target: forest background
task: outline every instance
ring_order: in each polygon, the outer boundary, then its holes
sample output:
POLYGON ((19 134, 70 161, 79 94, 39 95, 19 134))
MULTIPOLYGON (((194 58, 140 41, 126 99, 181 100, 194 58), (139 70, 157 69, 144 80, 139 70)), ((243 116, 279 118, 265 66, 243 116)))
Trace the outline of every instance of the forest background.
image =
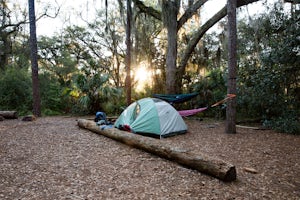
MULTIPOLYGON (((109 6, 96 8, 92 6, 83 8, 83 12, 78 12, 76 17, 65 16, 65 22, 60 29, 49 35, 38 35, 38 48, 39 74, 42 111, 43 115, 84 114, 93 114, 98 111, 103 111, 111 115, 118 115, 126 107, 125 88, 126 71, 125 67, 126 47, 125 41, 126 7, 119 1, 109 1, 109 6), (90 12, 94 13, 96 18, 91 18, 90 12)), ((254 15, 247 13, 247 7, 238 8, 238 51, 237 108, 238 120, 247 120, 258 121, 266 126, 282 132, 299 134, 300 130, 299 120, 300 110, 300 43, 299 4, 284 3, 279 0, 273 1, 261 1, 264 8, 264 12, 254 15)), ((26 6, 21 5, 15 1, 1 0, 0 15, 1 19, 0 36, 0 110, 17 110, 21 115, 30 114, 32 109, 32 88, 30 62, 28 11, 26 6)), ((191 55, 181 80, 182 93, 199 92, 199 96, 192 101, 180 107, 188 109, 207 106, 223 98, 227 92, 227 23, 225 18, 217 23, 214 29, 206 33, 198 43, 191 55)), ((134 22, 132 34, 132 99, 134 100, 166 92, 166 33, 160 21, 144 14, 133 3, 133 15, 134 22)), ((193 33, 203 22, 203 17, 201 9, 183 28, 178 34, 178 51, 186 47, 193 33)), ((54 2, 41 4, 37 13, 38 23, 40 19, 57 17, 61 10, 62 6, 54 2)), ((222 106, 200 113, 201 117, 224 118, 226 109, 222 106)), ((157 9, 161 9, 155 1, 143 1, 157 9)), ((182 11, 188 8, 188 1, 182 1, 182 11)), ((51 24, 43 24, 43 26, 56 27, 51 24)))

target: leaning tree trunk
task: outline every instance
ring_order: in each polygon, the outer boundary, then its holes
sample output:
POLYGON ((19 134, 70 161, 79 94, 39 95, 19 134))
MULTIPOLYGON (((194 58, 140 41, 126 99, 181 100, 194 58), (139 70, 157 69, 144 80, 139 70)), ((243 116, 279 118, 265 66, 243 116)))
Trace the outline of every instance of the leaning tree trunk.
MULTIPOLYGON (((230 94, 236 94, 236 80, 237 68, 236 47, 237 38, 236 19, 236 0, 228 0, 227 2, 228 24, 228 80, 227 93, 230 94)), ((226 133, 236 133, 236 98, 232 98, 234 99, 229 100, 227 104, 226 113, 226 133)))
MULTIPOLYGON (((180 53, 181 57, 180 63, 178 65, 179 70, 178 73, 178 77, 181 81, 183 75, 185 74, 185 69, 187 65, 191 55, 199 41, 200 41, 206 32, 218 22, 227 15, 228 9, 227 11, 227 6, 225 6, 220 10, 206 22, 201 26, 198 29, 192 36, 186 47, 183 51, 184 52, 180 53)), ((254 2, 261 1, 259 0, 238 0, 237 3, 237 7, 241 7, 250 4, 254 2)), ((180 27, 182 26, 177 26, 180 27)))
POLYGON ((38 117, 41 116, 41 107, 40 94, 39 87, 38 68, 37 49, 36 27, 36 22, 35 11, 34 0, 28 0, 29 7, 29 11, 30 31, 30 55, 31 59, 32 77, 33 97, 33 114, 38 117))
POLYGON ((235 166, 222 160, 204 155, 196 154, 187 150, 182 149, 172 146, 168 145, 162 140, 147 137, 119 130, 114 128, 105 130, 101 130, 96 124, 95 122, 89 120, 79 119, 78 124, 79 127, 87 129, 91 131, 121 142, 133 147, 140 149, 175 162, 187 167, 212 176, 224 181, 232 181, 236 180, 236 171, 235 166))

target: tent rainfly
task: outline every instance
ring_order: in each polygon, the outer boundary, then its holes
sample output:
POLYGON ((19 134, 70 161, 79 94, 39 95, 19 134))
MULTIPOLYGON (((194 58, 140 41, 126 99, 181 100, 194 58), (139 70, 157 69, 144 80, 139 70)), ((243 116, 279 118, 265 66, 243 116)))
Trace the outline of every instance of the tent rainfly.
POLYGON ((185 133, 187 131, 187 127, 184 121, 177 111, 168 103, 162 100, 154 98, 143 98, 133 103, 126 108, 121 114, 115 123, 115 127, 121 129, 130 129, 131 132, 139 134, 158 138, 171 136, 173 135, 185 133))

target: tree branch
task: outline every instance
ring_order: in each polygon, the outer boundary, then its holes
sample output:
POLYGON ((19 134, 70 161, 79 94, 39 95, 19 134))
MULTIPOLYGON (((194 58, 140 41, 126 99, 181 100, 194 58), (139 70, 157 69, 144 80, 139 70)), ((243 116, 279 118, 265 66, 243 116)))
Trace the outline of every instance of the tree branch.
POLYGON ((6 28, 11 28, 9 27, 14 28, 10 31, 6 32, 7 36, 8 35, 16 31, 20 26, 24 24, 29 23, 29 21, 23 21, 13 24, 7 24, 0 27, 0 33, 4 34, 2 33, 4 32, 6 28))
POLYGON ((57 17, 60 11, 61 7, 62 6, 58 4, 57 0, 55 0, 55 2, 58 6, 58 7, 57 11, 56 9, 54 15, 52 16, 48 14, 48 9, 49 8, 45 9, 45 12, 39 16, 37 17, 36 21, 37 21, 46 16, 46 17, 53 18, 53 19, 57 17))
POLYGON ((209 0, 199 0, 195 3, 190 7, 189 7, 178 21, 177 30, 178 31, 188 19, 192 17, 202 5, 208 1, 209 0))
MULTIPOLYGON (((29 20, 25 18, 25 19, 17 23, 15 23, 3 24, 0 28, 0 33, 4 32, 6 28, 10 28, 10 27, 14 29, 12 30, 7 32, 6 31, 7 35, 11 34, 16 31, 17 31, 17 30, 21 25, 28 24, 29 22, 29 20)), ((38 21, 44 17, 55 18, 57 17, 60 11, 61 7, 60 5, 57 10, 55 12, 53 16, 49 15, 48 13, 48 9, 46 9, 44 13, 37 17, 36 16, 36 21, 38 21)), ((58 5, 57 1, 55 1, 57 5, 58 5)))
MULTIPOLYGON (((225 5, 223 8, 212 17, 204 24, 201 26, 193 36, 189 42, 185 50, 182 55, 183 55, 181 60, 178 66, 179 70, 179 73, 183 73, 191 54, 194 50, 199 41, 207 31, 219 21, 227 15, 227 9, 225 5)), ((259 1, 260 0, 238 0, 237 5, 237 7, 239 7, 250 4, 251 3, 259 1)))
POLYGON ((145 13, 161 21, 162 19, 162 13, 159 11, 158 11, 151 7, 146 6, 142 1, 138 0, 133 0, 134 4, 139 8, 142 13, 145 13))

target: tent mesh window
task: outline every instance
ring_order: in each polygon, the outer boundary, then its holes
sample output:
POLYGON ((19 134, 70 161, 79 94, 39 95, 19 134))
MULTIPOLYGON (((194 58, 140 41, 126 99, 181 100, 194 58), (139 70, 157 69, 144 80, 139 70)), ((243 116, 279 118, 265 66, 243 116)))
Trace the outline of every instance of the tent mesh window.
POLYGON ((140 105, 141 104, 137 103, 134 110, 133 117, 134 120, 137 118, 140 112, 141 108, 140 109, 140 105))

